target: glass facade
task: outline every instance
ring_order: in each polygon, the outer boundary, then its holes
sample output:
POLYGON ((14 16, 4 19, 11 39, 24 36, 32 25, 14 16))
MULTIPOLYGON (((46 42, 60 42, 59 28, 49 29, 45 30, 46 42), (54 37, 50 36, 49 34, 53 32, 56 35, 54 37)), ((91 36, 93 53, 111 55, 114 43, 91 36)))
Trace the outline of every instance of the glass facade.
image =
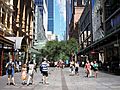
POLYGON ((52 31, 53 34, 54 32, 54 0, 48 0, 47 4, 48 2, 48 31, 52 31))
POLYGON ((35 5, 38 5, 40 12, 43 18, 43 0, 35 0, 35 5))

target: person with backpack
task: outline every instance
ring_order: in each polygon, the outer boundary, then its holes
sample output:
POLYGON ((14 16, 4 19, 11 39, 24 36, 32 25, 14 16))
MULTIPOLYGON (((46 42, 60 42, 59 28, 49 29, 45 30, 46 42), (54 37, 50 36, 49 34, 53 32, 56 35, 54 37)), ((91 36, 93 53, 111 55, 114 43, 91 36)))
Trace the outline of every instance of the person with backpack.
POLYGON ((14 68, 15 66, 14 61, 13 63, 11 58, 10 60, 6 65, 6 70, 7 68, 6 73, 8 76, 8 80, 7 85, 10 85, 11 84, 10 80, 11 82, 11 78, 12 80, 12 84, 15 85, 14 76, 14 72, 15 72, 14 68))

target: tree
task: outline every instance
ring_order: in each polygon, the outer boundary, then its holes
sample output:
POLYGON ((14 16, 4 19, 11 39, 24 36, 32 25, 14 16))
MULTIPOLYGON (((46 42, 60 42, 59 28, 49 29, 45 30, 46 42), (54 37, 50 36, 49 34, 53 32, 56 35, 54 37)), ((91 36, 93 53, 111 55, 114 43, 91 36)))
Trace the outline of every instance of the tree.
POLYGON ((47 59, 51 61, 55 61, 60 60, 60 59, 65 60, 69 58, 72 52, 75 53, 77 52, 78 45, 77 41, 73 38, 72 39, 65 41, 59 41, 61 42, 57 41, 48 41, 45 46, 45 47, 41 49, 41 53, 43 57, 47 57, 47 59))

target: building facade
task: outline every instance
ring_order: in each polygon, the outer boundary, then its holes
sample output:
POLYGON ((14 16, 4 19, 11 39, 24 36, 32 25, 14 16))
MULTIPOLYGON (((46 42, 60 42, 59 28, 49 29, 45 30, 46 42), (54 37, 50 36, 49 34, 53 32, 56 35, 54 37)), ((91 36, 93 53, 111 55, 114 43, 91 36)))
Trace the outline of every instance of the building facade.
POLYGON ((54 32, 54 0, 48 0, 48 8, 47 6, 48 10, 48 31, 52 31, 53 34, 54 32))
POLYGON ((79 42, 79 38, 78 38, 79 36, 78 22, 81 16, 84 9, 84 5, 82 5, 82 0, 76 1, 73 2, 74 4, 73 4, 73 13, 72 13, 72 18, 71 18, 70 24, 69 24, 69 38, 75 38, 79 42), (81 2, 80 2, 81 1, 81 2))
POLYGON ((50 31, 47 32, 47 37, 48 41, 58 40, 57 39, 55 34, 54 34, 50 31))
POLYGON ((69 30, 69 25, 71 20, 73 11, 73 8, 74 4, 73 6, 74 2, 73 1, 75 0, 66 0, 66 33, 65 37, 66 35, 66 40, 69 40, 69 32, 70 28, 69 30))
MULTIPOLYGON (((91 4, 90 7, 92 8, 86 9, 90 6, 85 6, 85 8, 83 12, 83 16, 81 16, 80 21, 80 34, 79 32, 80 38, 80 45, 81 49, 79 53, 79 54, 84 56, 84 55, 88 56, 89 60, 94 61, 92 60, 97 60, 99 64, 100 63, 101 63, 101 67, 105 70, 116 73, 120 73, 119 71, 120 69, 120 47, 119 49, 120 41, 120 13, 120 1, 109 0, 100 0, 102 1, 95 0, 91 0, 91 4), (87 19, 82 19, 83 17, 87 19), (87 16, 88 14, 89 18, 87 16), (89 29, 91 30, 86 30, 89 29), (90 42, 89 40, 90 38, 90 42), (89 13, 90 12, 92 13, 89 13)), ((88 3, 85 4, 88 5, 88 3)))
POLYGON ((17 53, 15 52, 24 52, 25 56, 22 60, 24 64, 28 59, 28 48, 32 46, 33 30, 33 11, 32 13, 34 4, 32 0, 0 0, 0 43, 1 47, 0 54, 2 59, 0 59, 0 72, 1 72, 0 74, 3 75, 6 73, 1 71, 5 71, 5 63, 8 62, 8 61, 11 57, 14 60, 19 58, 18 54, 16 55, 15 56, 13 55, 17 53), (19 46, 18 44, 17 42, 19 42, 19 46), (15 57, 16 56, 18 57, 15 57))
POLYGON ((80 47, 81 51, 80 49, 81 52, 85 50, 83 49, 86 49, 90 44, 91 46, 92 40, 93 42, 92 37, 92 22, 91 9, 91 5, 90 0, 88 0, 88 1, 85 6, 84 10, 79 20, 79 27, 78 25, 79 29, 79 41, 80 47))
POLYGON ((102 2, 103 8, 102 7, 103 11, 104 17, 103 25, 104 23, 103 27, 104 25, 105 36, 101 42, 106 42, 102 45, 104 45, 104 48, 105 62, 108 62, 109 66, 110 66, 111 72, 120 73, 120 47, 119 49, 120 43, 120 13, 119 15, 120 11, 120 2, 119 0, 115 1, 114 0, 110 0, 108 1, 106 0, 102 2), (105 41, 106 40, 108 41, 105 41))

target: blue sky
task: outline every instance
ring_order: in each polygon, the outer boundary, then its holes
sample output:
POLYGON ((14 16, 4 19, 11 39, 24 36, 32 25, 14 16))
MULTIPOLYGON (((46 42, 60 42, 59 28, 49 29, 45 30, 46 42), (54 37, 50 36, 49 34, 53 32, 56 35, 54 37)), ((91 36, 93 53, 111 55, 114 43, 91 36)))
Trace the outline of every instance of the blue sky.
POLYGON ((63 4, 64 2, 64 0, 54 0, 54 11, 55 9, 54 13, 55 11, 54 16, 54 32, 58 37, 59 40, 64 40, 64 34, 66 30, 66 26, 65 13, 65 5, 63 4), (62 12, 61 14, 59 13, 62 12), (60 3, 60 1, 61 1, 61 2, 60 3), (61 8, 61 6, 62 6, 62 7, 61 8), (63 7, 64 7, 64 8, 63 9, 63 7))

